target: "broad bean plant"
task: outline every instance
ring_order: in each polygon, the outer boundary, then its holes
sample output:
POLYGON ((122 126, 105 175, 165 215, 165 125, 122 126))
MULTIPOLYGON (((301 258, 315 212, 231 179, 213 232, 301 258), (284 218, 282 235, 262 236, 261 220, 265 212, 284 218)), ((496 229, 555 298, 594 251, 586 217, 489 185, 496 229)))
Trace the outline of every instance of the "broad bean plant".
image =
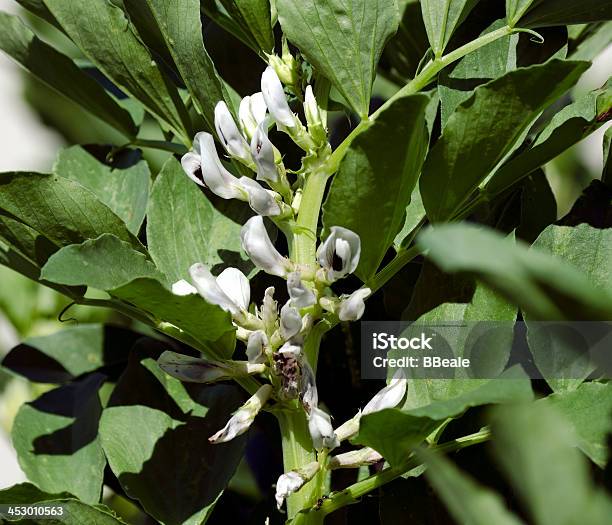
MULTIPOLYGON (((43 520, 32 504, 55 510, 50 519, 71 524, 162 523, 168 525, 211 523, 433 523, 514 524, 609 524, 612 499, 589 470, 610 467, 605 435, 612 430, 612 391, 605 371, 584 360, 561 362, 557 353, 566 340, 538 337, 538 322, 605 322, 612 318, 611 128, 603 135, 601 180, 577 178, 583 196, 571 198, 549 184, 555 169, 563 188, 573 186, 570 169, 554 160, 612 119, 612 83, 585 90, 579 80, 612 39, 612 5, 606 0, 508 0, 504 3, 481 0, 37 0, 20 2, 22 14, 0 13, 0 48, 50 90, 69 100, 71 111, 103 126, 103 144, 73 144, 59 152, 51 173, 13 172, 0 174, 0 263, 67 296, 59 332, 27 338, 2 359, 5 371, 48 386, 40 397, 22 406, 13 423, 12 442, 28 482, 0 491, 0 511, 8 521, 43 520), (491 350, 471 359, 494 371, 480 376, 416 376, 404 368, 388 369, 387 384, 360 378, 360 322, 366 320, 429 323, 498 322, 502 328, 486 343, 491 350), (73 306, 105 309, 107 323, 83 323, 68 314, 73 306), (506 479, 490 482, 477 466, 484 462, 506 479), (491 487, 513 487, 514 497, 507 501, 491 487), (523 341, 529 358, 516 358, 517 340, 523 341)), ((467 356, 468 340, 457 342, 467 356)))

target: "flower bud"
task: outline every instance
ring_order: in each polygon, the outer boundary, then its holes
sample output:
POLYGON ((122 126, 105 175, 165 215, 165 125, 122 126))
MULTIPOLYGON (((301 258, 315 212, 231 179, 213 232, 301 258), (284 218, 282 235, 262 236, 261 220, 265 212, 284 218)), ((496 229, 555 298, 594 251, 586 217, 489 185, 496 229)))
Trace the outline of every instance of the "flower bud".
POLYGON ((339 226, 333 226, 330 230, 330 234, 322 244, 317 248, 317 258, 319 263, 325 271, 326 279, 331 282, 335 281, 355 271, 359 261, 361 248, 359 236, 350 230, 339 226))
POLYGON ((172 284, 171 290, 174 295, 181 296, 186 296, 192 294, 196 294, 198 290, 187 281, 182 279, 172 284))
POLYGON ((290 471, 280 476, 276 484, 276 492, 275 497, 277 504, 277 508, 280 510, 286 498, 297 491, 306 483, 311 480, 320 469, 319 463, 315 461, 308 464, 296 470, 290 471))
POLYGON ((252 161, 249 147, 244 137, 238 128, 225 102, 220 100, 215 107, 215 126, 219 139, 230 156, 238 158, 248 163, 252 161))
POLYGON ((293 113, 290 108, 287 101, 282 84, 274 68, 269 65, 261 76, 261 90, 266 104, 270 113, 278 125, 290 128, 295 127, 297 118, 293 113))
POLYGON ((241 101, 239 108, 239 117, 243 131, 248 138, 251 139, 258 125, 264 121, 267 112, 267 108, 262 92, 258 92, 252 95, 244 97, 241 101))
POLYGON ((257 179, 273 182, 277 182, 279 178, 274 154, 274 148, 272 143, 268 137, 268 132, 265 120, 257 126, 252 137, 250 148, 252 157, 257 167, 257 179))
POLYGON ((259 215, 264 216, 278 216, 281 212, 281 208, 279 204, 280 196, 275 192, 265 189, 258 183, 248 177, 241 177, 238 181, 242 190, 246 193, 250 207, 259 215))
POLYGON ((341 299, 338 309, 338 316, 341 321, 355 321, 361 318, 365 309, 365 305, 364 301, 371 293, 371 288, 362 288, 357 290, 348 296, 341 299))
POLYGON ((302 319, 298 310, 287 303, 281 308, 280 317, 280 334, 284 340, 289 340, 300 332, 302 328, 302 319))
POLYGON ((307 414, 310 414, 313 408, 318 407, 318 391, 316 385, 316 380, 314 372, 309 363, 304 359, 301 365, 301 381, 300 398, 303 406, 307 414))
POLYGON ((246 432, 261 409, 270 398, 273 390, 271 384, 266 384, 261 386, 253 396, 242 406, 234 413, 223 429, 222 429, 207 439, 214 444, 227 442, 246 432))
POLYGON ((268 344, 268 339, 265 333, 261 330, 251 332, 249 336, 247 344, 246 353, 249 363, 261 363, 265 362, 265 348, 268 344))
POLYGON ((264 372, 266 367, 262 364, 254 364, 236 361, 232 362, 227 362, 209 361, 201 358, 197 358, 169 351, 165 351, 158 359, 158 363, 161 369, 168 374, 184 382, 207 383, 230 379, 236 377, 245 376, 264 372))
POLYGON ((283 277, 292 270, 292 266, 291 262, 277 251, 269 237, 264 225, 262 216, 253 216, 243 226, 241 230, 241 235, 242 247, 254 264, 259 268, 272 275, 283 277))
POLYGON ((300 309, 309 307, 315 304, 316 300, 315 293, 304 285, 301 279, 300 272, 296 271, 297 272, 291 272, 287 277, 287 287, 291 306, 300 309))
POLYGON ((344 423, 338 427, 335 431, 336 436, 337 436, 339 441, 341 442, 352 437, 358 433, 359 429, 359 424, 361 416, 361 410, 355 416, 344 423))
POLYGON ((265 291, 260 314, 266 331, 270 333, 275 331, 278 318, 278 310, 277 303, 273 298, 275 290, 275 287, 268 287, 265 291))
POLYGON ((305 89, 304 108, 304 112, 308 126, 308 130, 315 143, 319 145, 324 145, 327 141, 327 134, 321 117, 320 110, 317 103, 311 86, 309 85, 305 89))
POLYGON ((239 270, 235 268, 226 268, 216 279, 211 273, 209 269, 204 265, 200 263, 196 263, 190 267, 189 272, 195 287, 200 295, 208 302, 219 306, 224 310, 229 312, 235 316, 247 311, 250 300, 250 285, 247 277, 239 270))
POLYGON ((368 447, 365 447, 360 449, 351 451, 331 457, 328 464, 329 468, 333 470, 343 468, 356 468, 363 466, 371 465, 378 462, 383 459, 381 455, 373 449, 368 447))
POLYGON ((389 408, 393 408, 401 402, 406 392, 406 380, 405 375, 402 369, 398 369, 394 374, 389 384, 374 395, 372 399, 367 403, 362 412, 362 415, 370 414, 376 412, 389 408))
POLYGON ((318 450, 325 448, 330 450, 338 447, 340 443, 333 429, 330 416, 325 412, 317 407, 313 407, 308 417, 308 425, 314 448, 318 450))
POLYGON ((224 199, 231 199, 236 198, 242 200, 244 196, 237 179, 223 166, 217 154, 212 135, 205 132, 201 132, 195 135, 193 146, 193 150, 182 157, 181 162, 184 170, 189 177, 200 186, 207 187, 215 194, 224 199))

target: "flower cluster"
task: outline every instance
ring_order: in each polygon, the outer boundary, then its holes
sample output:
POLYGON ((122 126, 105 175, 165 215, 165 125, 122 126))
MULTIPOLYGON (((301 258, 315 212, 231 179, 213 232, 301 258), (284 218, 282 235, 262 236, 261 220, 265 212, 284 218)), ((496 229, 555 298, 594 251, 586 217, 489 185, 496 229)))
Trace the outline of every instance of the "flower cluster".
MULTIPOLYGON (((183 280, 172 285, 173 292, 178 295, 197 294, 231 314, 237 336, 245 345, 246 361, 214 362, 166 352, 159 359, 160 366, 168 373, 184 381, 211 382, 239 376, 259 375, 268 379, 231 418, 223 428, 208 439, 212 443, 226 442, 247 431, 259 411, 271 401, 301 405, 308 419, 308 427, 314 448, 319 452, 332 450, 357 430, 360 414, 335 431, 329 414, 319 406, 315 375, 304 351, 305 342, 316 323, 326 321, 354 321, 362 317, 365 307, 364 301, 371 293, 370 288, 361 288, 348 295, 337 296, 331 289, 332 284, 355 271, 359 263, 361 244, 359 235, 345 228, 334 225, 316 251, 316 259, 310 264, 297 263, 277 250, 267 232, 263 217, 269 217, 285 232, 291 232, 300 204, 300 186, 308 172, 291 184, 280 153, 268 137, 269 126, 274 122, 278 130, 286 133, 311 157, 324 156, 329 150, 324 121, 310 85, 305 90, 303 107, 307 126, 292 112, 275 69, 269 66, 262 75, 260 92, 244 98, 240 104, 238 125, 224 101, 215 108, 215 125, 217 137, 231 160, 253 171, 256 178, 234 176, 219 158, 212 135, 203 131, 195 136, 192 150, 182 158, 182 166, 190 179, 224 199, 237 199, 247 202, 255 213, 242 227, 241 240, 244 251, 258 270, 285 279, 288 299, 279 309, 274 287, 267 288, 260 306, 252 306, 249 280, 238 268, 227 268, 215 277, 204 264, 194 263, 189 270, 191 283, 183 280)), ((285 474, 277 482, 277 501, 280 507, 286 496, 295 491, 315 475, 322 466, 316 462, 285 474)), ((362 413, 397 405, 404 395, 405 379, 397 377, 367 405, 362 413)), ((338 457, 331 464, 343 465, 355 460, 338 457)), ((372 454, 362 454, 361 462, 372 461, 372 454)))

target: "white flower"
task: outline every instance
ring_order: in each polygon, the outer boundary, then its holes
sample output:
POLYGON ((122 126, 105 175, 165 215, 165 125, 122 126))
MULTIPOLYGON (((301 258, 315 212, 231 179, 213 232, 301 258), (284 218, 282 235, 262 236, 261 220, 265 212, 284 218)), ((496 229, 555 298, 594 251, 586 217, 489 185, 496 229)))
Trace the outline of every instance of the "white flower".
POLYGON ((249 363, 259 363, 264 362, 265 358, 264 350, 268 343, 268 339, 265 333, 261 330, 251 332, 249 336, 247 344, 246 353, 249 363))
POLYGON ((272 333, 275 329, 275 327, 278 317, 278 310, 277 303, 273 298, 275 290, 275 287, 269 287, 265 290, 260 313, 261 318, 268 333, 272 333))
POLYGON ((331 457, 328 464, 330 469, 349 468, 356 468, 365 465, 370 465, 376 463, 382 459, 382 455, 377 452, 373 449, 368 447, 365 447, 360 449, 351 451, 331 457))
POLYGON ((274 153, 274 147, 268 136, 267 123, 264 121, 258 125, 252 137, 250 148, 251 154, 257 168, 257 179, 274 182, 278 181, 278 173, 274 153))
POLYGON ((366 405, 362 411, 362 415, 370 414, 376 412, 389 408, 393 408, 401 402, 406 392, 406 380, 405 375, 402 369, 398 369, 394 374, 389 384, 378 392, 366 405))
POLYGON ((282 507, 284 500, 291 494, 297 491, 306 483, 311 480, 318 471, 320 467, 319 463, 315 461, 304 466, 297 470, 287 472, 279 477, 276 486, 276 492, 275 496, 278 510, 282 507))
POLYGON ((280 317, 280 333, 284 340, 289 340, 300 332, 302 328, 302 319, 298 310, 287 303, 281 308, 280 317))
POLYGON ((348 296, 341 299, 338 309, 338 316, 341 321, 355 321, 361 318, 365 309, 365 305, 364 301, 371 293, 371 288, 362 288, 357 290, 348 296))
POLYGON ((200 295, 208 302, 219 306, 233 315, 238 315, 248 310, 250 298, 250 287, 248 279, 240 270, 231 267, 224 270, 219 276, 215 278, 207 267, 199 262, 190 267, 189 272, 194 285, 200 295))
POLYGON ((334 226, 330 228, 330 234, 324 242, 317 248, 317 258, 319 263, 325 270, 326 278, 331 282, 341 278, 355 271, 359 262, 361 247, 359 236, 350 230, 339 226, 334 226))
POLYGON ((241 236, 242 246, 246 253, 254 264, 259 268, 272 275, 283 277, 292 270, 292 265, 290 261, 279 253, 274 246, 271 241, 266 230, 261 216, 253 216, 243 226, 241 230, 241 236))
POLYGON ((340 443, 333 429, 330 416, 325 412, 317 407, 312 407, 308 417, 308 425, 314 448, 318 450, 325 448, 330 450, 337 447, 340 443))
POLYGON ((300 397, 304 408, 308 414, 313 410, 311 409, 318 407, 318 391, 316 385, 316 380, 314 372, 309 363, 305 359, 301 364, 301 382, 300 397))
POLYGON ((196 294, 198 290, 187 281, 182 279, 172 284, 171 290, 174 295, 181 296, 186 296, 192 294, 196 294))
POLYGON ((209 361, 201 358, 197 358, 169 351, 165 351, 158 359, 158 364, 162 370, 168 374, 182 381, 188 382, 205 383, 210 383, 235 377, 249 375, 264 372, 266 367, 262 364, 254 364, 236 361, 228 362, 209 361))
POLYGON ((304 112, 308 126, 309 133, 315 142, 320 145, 325 144, 327 140, 327 134, 318 104, 313 93, 312 87, 308 85, 305 90, 304 105, 304 112))
POLYGON ((301 279, 300 273, 296 271, 297 272, 291 272, 287 277, 287 287, 291 305, 299 309, 306 308, 315 304, 316 300, 315 294, 308 288, 304 285, 301 279))
POLYGON ((265 120, 267 108, 263 95, 260 91, 252 95, 244 97, 241 101, 239 108, 239 120, 240 118, 242 128, 247 137, 251 138, 255 132, 258 125, 265 120))
POLYGON ((282 354, 284 357, 298 358, 302 355, 302 346, 294 341, 286 341, 277 351, 277 353, 282 354))
POLYGON ((224 199, 230 199, 234 198, 243 199, 244 193, 239 184, 238 179, 231 174, 222 164, 217 154, 212 135, 205 132, 200 132, 194 137, 193 150, 182 157, 181 162, 184 170, 189 177, 200 186, 207 187, 215 194, 224 199))
POLYGON ((247 177, 240 177, 239 182, 240 186, 246 194, 250 206, 258 215, 267 216, 275 216, 281 214, 281 209, 277 199, 280 199, 277 193, 264 188, 257 182, 247 177))
POLYGON ((225 102, 221 101, 216 104, 214 112, 215 116, 215 126, 219 139, 230 156, 239 158, 248 163, 252 161, 249 147, 244 137, 238 128, 225 102))
POLYGON ((214 444, 227 442, 240 435, 246 432, 261 409, 271 396, 273 390, 271 384, 266 384, 261 386, 253 396, 242 406, 234 413, 223 429, 222 429, 207 439, 214 444))
POLYGON ((261 90, 266 104, 270 113, 278 125, 284 126, 290 128, 294 127, 296 123, 296 118, 289 106, 280 80, 273 67, 268 66, 262 75, 261 80, 261 90))

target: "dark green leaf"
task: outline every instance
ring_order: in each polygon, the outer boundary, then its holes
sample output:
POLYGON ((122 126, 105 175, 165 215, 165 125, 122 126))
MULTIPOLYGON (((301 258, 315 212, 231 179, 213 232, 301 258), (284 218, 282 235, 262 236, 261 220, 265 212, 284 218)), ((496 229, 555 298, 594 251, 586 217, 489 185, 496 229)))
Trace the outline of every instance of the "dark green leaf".
POLYGON ((87 503, 96 503, 100 500, 104 469, 106 462, 98 437, 98 422, 102 409, 98 394, 98 390, 105 377, 100 374, 93 374, 77 382, 59 387, 44 394, 33 402, 24 404, 15 418, 12 431, 13 444, 17 452, 20 465, 27 477, 43 490, 53 493, 68 492, 87 503))
POLYGON ((465 18, 478 2, 478 0, 421 0, 421 6, 423 19, 427 32, 430 44, 435 56, 438 57, 442 55, 453 33, 457 27, 465 18))
POLYGON ((241 256, 240 225, 217 210, 200 189, 186 177, 180 165, 174 158, 167 161, 153 186, 147 220, 147 239, 150 252, 159 269, 163 271, 171 283, 183 279, 188 279, 188 269, 194 263, 201 262, 211 267, 222 264, 238 267, 244 267, 246 260, 241 256))
POLYGON ((423 460, 427 466, 425 474, 428 479, 458 523, 473 525, 521 525, 521 521, 507 510, 503 500, 499 495, 480 485, 467 475, 463 473, 441 454, 424 449, 417 452, 418 457, 423 460))
POLYGON ((137 235, 146 213, 149 190, 150 172, 147 164, 143 159, 126 168, 112 168, 100 162, 78 145, 60 151, 52 171, 58 175, 75 181, 91 191, 118 216, 124 221, 130 231, 137 235))
POLYGON ((25 172, 0 173, 0 214, 18 220, 41 234, 60 247, 95 238, 105 233, 109 233, 128 243, 137 249, 142 250, 142 245, 127 229, 123 221, 97 199, 94 194, 75 182, 59 176, 25 172))
POLYGON ((445 221, 455 216, 479 185, 512 150, 521 136, 542 110, 575 83, 579 76, 589 65, 584 62, 571 62, 554 59, 544 64, 517 69, 476 89, 473 96, 461 104, 449 119, 441 137, 429 153, 423 168, 420 185, 423 201, 429 217, 432 221, 445 221))
POLYGON ((429 229, 420 235, 417 240, 422 249, 428 250, 427 255, 443 270, 450 273, 463 272, 472 274, 499 291, 508 299, 519 306, 527 313, 539 319, 557 319, 586 320, 609 319, 612 315, 612 295, 593 284, 582 272, 567 262, 536 249, 529 250, 520 240, 516 244, 493 231, 466 224, 452 224, 429 229))
POLYGON ((63 515, 60 522, 48 518, 27 520, 28 522, 37 525, 46 525, 58 523, 65 525, 126 525, 110 508, 103 505, 89 505, 76 499, 69 493, 55 494, 45 493, 30 483, 22 483, 0 491, 0 505, 21 505, 36 504, 58 506, 63 507, 63 515))
POLYGON ((36 37, 21 21, 18 17, 2 12, 0 16, 0 48, 40 80, 55 90, 78 104, 125 135, 131 137, 136 135, 137 129, 128 112, 124 109, 96 82, 90 77, 81 71, 73 61, 36 37))
POLYGON ((604 148, 604 166, 602 174, 601 180, 608 185, 608 187, 612 188, 612 160, 611 149, 612 139, 612 128, 608 128, 604 135, 603 150, 604 148))
POLYGON ((274 36, 271 23, 270 0, 220 0, 221 4, 224 6, 228 13, 244 32, 250 35, 257 45, 258 49, 266 53, 271 53, 274 47, 274 36))
POLYGON ((427 147, 428 136, 425 124, 424 112, 429 99, 423 95, 414 95, 398 99, 387 109, 363 132, 353 140, 334 178, 324 206, 323 222, 327 231, 331 226, 338 225, 354 231, 360 236, 362 249, 357 275, 366 282, 372 277, 402 226, 411 194, 416 184, 427 147), (395 136, 397 140, 389 141, 389 136, 395 136))
POLYGON ((221 100, 225 100, 230 107, 228 94, 202 41, 202 30, 200 18, 200 2, 196 0, 147 0, 149 6, 155 17, 181 75, 197 107, 204 117, 210 130, 214 130, 214 106, 221 100))
POLYGON ((506 0, 506 7, 508 24, 513 27, 517 25, 524 27, 539 27, 586 23, 596 21, 612 19, 612 4, 607 0, 585 0, 578 2, 574 0, 506 0))
POLYGON ((315 68, 330 80, 357 114, 363 119, 368 116, 372 82, 374 78, 377 64, 385 44, 397 30, 400 21, 396 0, 331 0, 324 2, 313 0, 277 0, 277 7, 279 18, 283 31, 290 41, 295 44, 315 68))
POLYGON ((138 35, 136 30, 121 8, 106 0, 46 0, 46 5, 70 37, 89 59, 95 64, 119 87, 126 91, 139 101, 154 115, 165 121, 183 140, 188 140, 191 133, 189 119, 178 92, 163 75, 138 35))

